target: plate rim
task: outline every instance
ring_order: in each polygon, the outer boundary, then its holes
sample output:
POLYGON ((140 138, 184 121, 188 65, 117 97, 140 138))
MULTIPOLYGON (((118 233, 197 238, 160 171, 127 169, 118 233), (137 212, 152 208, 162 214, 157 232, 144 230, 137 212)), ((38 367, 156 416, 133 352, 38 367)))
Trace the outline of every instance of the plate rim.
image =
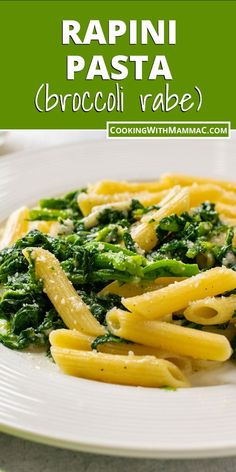
POLYGON ((32 432, 28 427, 23 429, 19 427, 7 425, 2 425, 0 431, 3 433, 22 439, 49 446, 57 447, 80 452, 97 454, 102 455, 115 456, 131 458, 156 459, 168 459, 172 460, 177 459, 196 459, 229 457, 236 456, 236 443, 232 441, 231 446, 227 440, 227 446, 221 443, 215 445, 211 447, 195 446, 197 447, 186 446, 182 449, 178 448, 173 448, 163 447, 160 449, 146 448, 142 449, 129 446, 105 445, 100 443, 76 441, 49 436, 45 434, 32 432))

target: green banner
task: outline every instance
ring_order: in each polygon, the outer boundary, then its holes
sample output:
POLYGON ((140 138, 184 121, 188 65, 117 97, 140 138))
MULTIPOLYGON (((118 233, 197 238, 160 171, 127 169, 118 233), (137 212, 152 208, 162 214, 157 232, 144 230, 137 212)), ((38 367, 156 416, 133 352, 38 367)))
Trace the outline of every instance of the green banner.
POLYGON ((106 129, 106 122, 163 122, 231 122, 231 127, 236 130, 236 69, 234 64, 236 1, 183 1, 93 1, 24 1, 0 1, 1 84, 0 91, 0 129, 44 128, 49 129, 106 129))

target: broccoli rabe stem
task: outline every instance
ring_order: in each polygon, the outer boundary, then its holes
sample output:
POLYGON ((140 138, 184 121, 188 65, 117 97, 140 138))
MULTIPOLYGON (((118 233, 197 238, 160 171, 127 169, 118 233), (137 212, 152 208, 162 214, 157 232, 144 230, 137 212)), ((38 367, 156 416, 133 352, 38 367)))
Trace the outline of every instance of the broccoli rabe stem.
POLYGON ((101 268, 109 268, 121 271, 131 275, 135 275, 139 277, 143 277, 143 270, 141 266, 142 264, 142 260, 140 260, 140 256, 126 256, 121 252, 116 254, 108 253, 103 253, 95 255, 95 263, 96 267, 101 268))
POLYGON ((189 277, 195 275, 199 273, 199 269, 197 264, 185 264, 180 261, 174 260, 162 259, 164 260, 159 260, 155 262, 151 263, 143 269, 144 278, 149 279, 153 279, 157 278, 161 276, 166 276, 173 275, 183 277, 189 277))

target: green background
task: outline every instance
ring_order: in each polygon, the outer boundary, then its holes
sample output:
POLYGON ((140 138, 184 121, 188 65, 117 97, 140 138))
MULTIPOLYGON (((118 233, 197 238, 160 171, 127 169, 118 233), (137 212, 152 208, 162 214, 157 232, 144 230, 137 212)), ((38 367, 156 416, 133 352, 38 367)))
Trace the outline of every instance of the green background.
POLYGON ((0 128, 50 128, 105 129, 106 121, 183 120, 231 121, 232 128, 236 128, 236 100, 235 35, 236 1, 145 1, 141 2, 127 1, 53 1, 0 1, 0 54, 1 58, 0 99, 0 128), (155 81, 135 81, 131 64, 128 78, 117 82, 124 87, 125 97, 125 113, 110 112, 73 112, 69 109, 63 113, 58 108, 46 113, 39 113, 34 106, 35 94, 42 83, 49 82, 51 91, 58 93, 68 93, 103 90, 104 94, 114 90, 115 81, 110 80, 104 81, 98 77, 91 81, 85 81, 85 73, 79 73, 74 81, 66 81, 66 56, 70 54, 83 56, 87 61, 95 54, 103 55, 109 64, 111 58, 116 54, 133 55, 138 54, 147 55, 151 58, 160 54, 166 55, 173 78, 169 83, 172 92, 181 93, 192 92, 195 84, 201 89, 203 96, 203 105, 200 111, 190 110, 185 114, 178 109, 165 113, 157 111, 141 113, 138 97, 140 93, 151 93, 155 94, 164 90, 165 81, 161 76, 155 81), (61 44, 62 19, 73 19, 81 22, 81 37, 85 29, 87 22, 91 19, 99 19, 107 32, 108 19, 119 19, 123 20, 138 19, 163 20, 177 19, 177 44, 158 46, 153 44, 145 45, 129 45, 127 37, 118 38, 118 45, 101 45, 95 44, 78 46, 61 44))

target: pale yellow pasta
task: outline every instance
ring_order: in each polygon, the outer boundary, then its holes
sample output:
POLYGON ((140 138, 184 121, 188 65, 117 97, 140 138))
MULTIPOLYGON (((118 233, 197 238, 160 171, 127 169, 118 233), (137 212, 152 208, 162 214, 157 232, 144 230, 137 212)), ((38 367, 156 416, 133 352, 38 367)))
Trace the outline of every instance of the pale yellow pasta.
POLYGON ((0 244, 0 249, 11 246, 20 238, 24 236, 28 232, 28 228, 29 210, 27 207, 21 207, 13 212, 8 219, 6 224, 0 244))
POLYGON ((189 187, 190 205, 190 207, 194 207, 200 205, 202 202, 207 201, 214 203, 220 199, 221 199, 223 192, 223 191, 220 187, 210 184, 206 184, 200 185, 194 184, 189 187))
POLYGON ((236 205, 229 205, 224 203, 218 202, 216 205, 216 211, 221 214, 222 214, 226 217, 232 218, 236 218, 236 205))
POLYGON ((109 203, 113 203, 121 201, 129 200, 129 196, 130 194, 125 193, 123 194, 124 198, 122 198, 121 194, 107 195, 98 194, 94 193, 79 193, 79 194, 77 199, 78 205, 84 217, 90 214, 93 208, 102 205, 106 205, 109 203), (117 199, 117 195, 119 195, 119 199, 117 199))
POLYGON ((187 307, 190 302, 207 297, 218 295, 236 288, 236 272, 230 269, 223 267, 216 267, 182 281, 169 285, 168 286, 155 291, 149 292, 139 296, 128 298, 123 298, 122 302, 125 307, 132 312, 135 312, 148 319, 159 319, 166 315, 177 311, 187 307))
POLYGON ((138 343, 163 349, 174 353, 180 355, 201 359, 221 361, 226 361, 231 356, 232 350, 229 342, 225 336, 201 331, 165 322, 144 320, 134 313, 129 313, 116 308, 114 308, 108 312, 106 318, 109 330, 115 335, 119 336, 138 343))
POLYGON ((81 331, 95 336, 104 334, 105 330, 92 315, 89 309, 78 294, 62 269, 59 262, 53 254, 48 251, 41 248, 32 248, 30 249, 24 249, 23 253, 28 260, 33 260, 34 264, 36 277, 41 280, 42 280, 45 292, 66 325, 71 329, 77 329, 81 331))
POLYGON ((163 199, 167 192, 167 189, 159 192, 153 193, 149 192, 137 193, 132 194, 127 192, 116 194, 110 194, 106 195, 93 193, 80 193, 78 196, 78 204, 84 216, 87 216, 93 209, 95 207, 106 204, 111 203, 126 201, 131 204, 132 199, 136 199, 140 202, 145 206, 153 205, 159 203, 163 199))
POLYGON ((236 193, 232 191, 227 191, 224 189, 223 188, 221 197, 219 199, 220 202, 230 205, 235 205, 236 203, 236 193))
POLYGON ((37 230, 54 237, 57 236, 59 231, 60 225, 57 221, 34 221, 29 223, 29 230, 33 229, 37 229, 37 230))
POLYGON ((173 174, 169 173, 171 174, 163 174, 161 177, 161 181, 165 184, 171 186, 169 187, 176 185, 187 186, 191 185, 195 183, 200 184, 212 184, 217 185, 221 187, 226 190, 236 192, 236 184, 233 182, 221 180, 213 179, 205 177, 199 177, 187 175, 179 174, 173 174))
POLYGON ((49 233, 48 233, 49 235, 54 237, 57 236, 60 231, 60 224, 56 221, 51 221, 53 222, 48 222, 50 223, 49 228, 49 233))
POLYGON ((51 347, 51 353, 55 361, 63 371, 67 374, 89 379, 116 384, 151 387, 161 387, 168 386, 176 388, 189 386, 189 383, 185 376, 177 366, 167 360, 159 359, 153 356, 117 355, 102 353, 74 350, 56 347, 51 347))
POLYGON ((221 203, 229 205, 236 205, 236 194, 232 192, 224 190, 224 189, 216 185, 212 184, 204 184, 200 185, 194 184, 189 187, 190 199, 190 206, 193 207, 200 205, 203 201, 208 201, 212 203, 221 203))
POLYGON ((140 223, 133 227, 131 232, 132 236, 135 241, 140 247, 146 251, 150 251, 157 243, 156 227, 159 221, 163 218, 172 214, 179 214, 185 211, 189 210, 189 191, 186 187, 182 189, 177 189, 175 193, 172 194, 170 199, 165 198, 160 204, 161 208, 158 210, 153 211, 143 216, 140 223))
MULTIPOLYGON (((158 358, 162 358, 171 362, 177 366, 185 375, 190 375, 193 371, 192 360, 190 357, 182 356, 172 352, 165 351, 161 349, 158 350, 164 355, 160 356, 162 355, 157 356, 158 358)), ((151 349, 150 348, 149 346, 145 346, 143 347, 151 349)))
POLYGON ((106 295, 110 293, 116 294, 123 297, 131 297, 143 294, 144 293, 159 289, 168 285, 175 282, 178 282, 185 279, 184 277, 160 277, 152 281, 129 282, 121 284, 117 281, 113 281, 108 285, 103 288, 99 293, 99 295, 106 295))
POLYGON ((30 224, 30 228, 35 229, 42 232, 46 234, 49 234, 50 230, 50 223, 52 222, 46 221, 35 221, 31 223, 30 224))
POLYGON ((170 188, 172 185, 166 182, 159 180, 153 182, 149 181, 135 182, 122 181, 102 180, 95 184, 89 185, 88 188, 89 192, 94 192, 100 194, 112 194, 125 192, 134 193, 146 191, 151 192, 158 192, 170 188))
MULTIPOLYGON (((105 203, 107 204, 100 205, 93 207, 92 212, 83 219, 83 222, 86 229, 88 229, 92 227, 97 225, 99 221, 99 217, 103 211, 107 209, 111 209, 119 211, 126 211, 130 210, 131 200, 124 200, 124 201, 105 203)), ((160 203, 162 205, 171 199, 173 195, 177 193, 178 189, 181 187, 177 187, 166 194, 164 198, 160 203)))
MULTIPOLYGON (((51 345, 58 347, 72 349, 89 351, 92 350, 91 345, 96 338, 93 336, 87 335, 83 333, 76 330, 59 329, 51 332, 49 338, 51 345)), ((158 358, 161 351, 155 348, 139 345, 135 343, 118 343, 106 342, 108 343, 101 344, 96 347, 98 351, 112 354, 116 354, 127 355, 131 352, 137 355, 154 355, 158 358), (156 352, 158 355, 157 357, 156 352)))
MULTIPOLYGON (((84 217, 83 222, 86 229, 90 228, 97 225, 99 221, 99 215, 107 209, 111 209, 119 211, 128 211, 132 203, 132 199, 127 200, 123 200, 111 202, 99 205, 93 207, 91 212, 84 217)), ((161 206, 166 200, 167 196, 166 192, 160 192, 157 197, 157 194, 150 194, 150 196, 143 198, 138 199, 142 204, 147 206, 156 204, 160 202, 161 206), (161 198, 165 195, 164 199, 161 198)), ((147 214, 149 214, 150 219, 152 214, 151 212, 147 214)))
POLYGON ((211 325, 220 324, 224 323, 228 321, 236 322, 236 320, 232 318, 235 310, 236 310, 236 295, 232 295, 228 297, 210 297, 190 303, 190 305, 185 309, 184 314, 185 318, 193 322, 205 325, 211 325))
POLYGON ((222 213, 221 212, 220 218, 222 222, 231 226, 236 226, 236 218, 232 218, 222 213))
MULTIPOLYGON (((135 343, 129 343, 123 342, 119 343, 113 342, 107 342, 97 346, 97 351, 117 355, 128 355, 131 353, 141 356, 148 355, 154 356, 158 358, 168 360, 178 366, 183 371, 189 374, 192 370, 191 360, 188 358, 179 356, 172 353, 156 348, 135 343)), ((95 340, 95 337, 87 335, 75 330, 59 329, 51 332, 49 338, 51 345, 62 348, 81 350, 90 351, 92 342, 95 340)))
MULTIPOLYGON (((174 187, 168 190, 167 194, 164 197, 160 202, 160 206, 162 207, 166 207, 169 203, 173 201, 174 198, 178 196, 180 191, 181 191, 181 187, 177 185, 177 186, 174 187)), ((144 222, 149 221, 151 216, 155 216, 157 211, 155 210, 153 210, 149 212, 142 217, 142 222, 144 222)), ((189 193, 189 190, 188 191, 189 193)))

